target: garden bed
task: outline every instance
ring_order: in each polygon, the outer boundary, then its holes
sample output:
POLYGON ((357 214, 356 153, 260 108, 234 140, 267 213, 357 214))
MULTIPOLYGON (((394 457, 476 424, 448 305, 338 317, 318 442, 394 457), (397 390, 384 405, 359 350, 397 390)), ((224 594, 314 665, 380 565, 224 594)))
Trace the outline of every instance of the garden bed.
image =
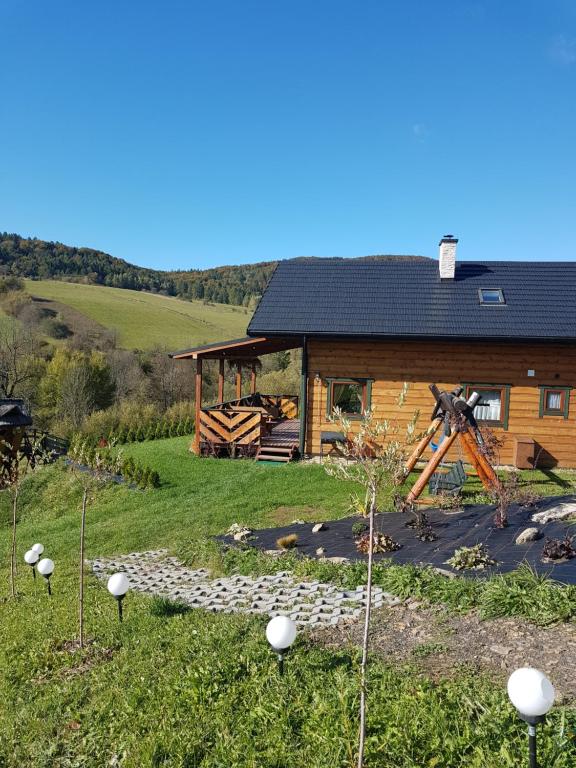
MULTIPOLYGON (((576 504, 576 496, 540 498, 530 509, 513 505, 508 514, 509 524, 505 529, 496 529, 493 523, 495 508, 491 505, 470 505, 458 512, 435 509, 425 511, 437 540, 431 542, 418 540, 414 529, 406 525, 412 516, 397 512, 376 514, 376 530, 384 532, 402 546, 397 551, 374 555, 375 561, 389 560, 399 564, 428 565, 467 575, 486 575, 513 571, 523 562, 528 563, 534 570, 567 584, 576 584, 576 559, 555 563, 542 561, 542 550, 546 539, 563 539, 571 530, 570 520, 556 520, 541 524, 533 523, 532 516, 536 513, 552 509, 561 504, 576 504), (492 558, 496 561, 495 565, 479 570, 456 571, 445 563, 457 548, 484 544, 492 558), (517 536, 528 527, 537 527, 541 534, 540 539, 520 545, 515 543, 517 536)), ((356 550, 356 538, 352 531, 353 524, 363 519, 355 516, 324 523, 324 530, 313 533, 311 524, 295 522, 287 526, 257 530, 245 544, 267 552, 277 549, 277 539, 295 534, 298 538, 294 552, 308 557, 345 558, 351 561, 366 560, 366 555, 356 550), (320 555, 316 554, 319 548, 325 550, 320 555)), ((228 545, 237 544, 231 535, 217 537, 220 541, 228 545)))

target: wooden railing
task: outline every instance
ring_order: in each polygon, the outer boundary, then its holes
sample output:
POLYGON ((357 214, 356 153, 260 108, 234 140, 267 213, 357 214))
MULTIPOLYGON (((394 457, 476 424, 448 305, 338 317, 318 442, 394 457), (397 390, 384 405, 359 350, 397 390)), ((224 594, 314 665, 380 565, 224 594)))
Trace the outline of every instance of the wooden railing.
POLYGON ((290 419, 298 417, 298 397, 289 395, 271 395, 256 393, 254 394, 245 396, 239 399, 218 403, 202 410, 227 410, 234 409, 239 410, 260 411, 266 413, 273 418, 282 419, 290 419))
POLYGON ((264 413, 231 409, 227 410, 205 409, 200 412, 200 441, 218 445, 232 444, 243 445, 258 444, 266 430, 267 418, 264 413))
POLYGON ((242 446, 259 445, 263 437, 269 434, 271 423, 283 420, 296 418, 298 414, 298 400, 297 396, 267 395, 257 393, 201 409, 198 428, 200 443, 205 443, 213 446, 236 445, 242 446))

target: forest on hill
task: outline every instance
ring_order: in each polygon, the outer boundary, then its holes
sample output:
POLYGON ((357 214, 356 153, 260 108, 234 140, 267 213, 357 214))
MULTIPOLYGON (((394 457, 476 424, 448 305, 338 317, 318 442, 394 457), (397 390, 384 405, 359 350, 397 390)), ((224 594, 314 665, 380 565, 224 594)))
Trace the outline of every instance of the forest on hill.
MULTIPOLYGON (((68 246, 58 242, 51 242, 33 238, 23 238, 16 234, 0 232, 0 273, 6 276, 24 277, 34 279, 52 279, 78 282, 164 294, 189 300, 197 299, 216 303, 249 306, 262 294, 277 263, 273 261, 233 266, 224 266, 202 270, 166 271, 151 269, 134 265, 101 251, 88 248, 68 246)), ((425 258, 418 256, 371 256, 362 258, 385 260, 399 258, 417 260, 425 258)))
POLYGON ((277 262, 266 262, 236 266, 224 266, 205 270, 171 271, 155 270, 137 266, 98 250, 81 247, 75 247, 33 238, 22 238, 18 234, 0 233, 0 269, 4 275, 40 279, 51 279, 81 282, 112 287, 146 291, 188 299, 198 299, 218 303, 248 306, 253 298, 261 295, 275 267, 277 262))

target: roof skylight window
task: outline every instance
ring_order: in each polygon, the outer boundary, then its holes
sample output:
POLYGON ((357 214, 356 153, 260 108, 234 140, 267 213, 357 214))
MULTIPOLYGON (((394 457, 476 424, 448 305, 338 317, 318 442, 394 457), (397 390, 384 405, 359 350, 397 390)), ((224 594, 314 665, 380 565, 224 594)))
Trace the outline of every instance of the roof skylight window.
POLYGON ((480 304, 485 305, 502 305, 506 303, 504 297, 502 289, 480 288, 479 291, 479 296, 480 304))

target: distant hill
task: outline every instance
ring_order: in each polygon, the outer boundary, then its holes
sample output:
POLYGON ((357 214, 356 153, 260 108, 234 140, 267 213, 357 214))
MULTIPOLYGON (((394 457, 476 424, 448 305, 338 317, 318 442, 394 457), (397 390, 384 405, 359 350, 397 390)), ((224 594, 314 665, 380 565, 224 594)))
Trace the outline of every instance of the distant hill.
MULTIPOLYGON (((50 279, 148 292, 180 297, 188 300, 197 299, 226 304, 247 306, 257 297, 261 295, 277 263, 273 261, 235 266, 225 266, 203 270, 168 271, 154 270, 134 265, 98 250, 70 246, 57 242, 49 242, 34 238, 26 239, 16 234, 0 233, 0 269, 1 273, 42 280, 50 279)), ((364 258, 384 260, 399 258, 419 260, 426 257, 412 256, 373 256, 364 258)))
POLYGON ((25 280, 25 291, 38 300, 37 304, 45 311, 51 308, 76 332, 97 332, 98 328, 103 328, 114 333, 118 346, 128 349, 148 349, 159 346, 175 350, 208 342, 240 337, 244 335, 250 318, 250 310, 242 307, 193 301, 183 301, 177 298, 111 287, 45 280, 25 280), (82 324, 81 317, 88 318, 89 322, 82 324))

